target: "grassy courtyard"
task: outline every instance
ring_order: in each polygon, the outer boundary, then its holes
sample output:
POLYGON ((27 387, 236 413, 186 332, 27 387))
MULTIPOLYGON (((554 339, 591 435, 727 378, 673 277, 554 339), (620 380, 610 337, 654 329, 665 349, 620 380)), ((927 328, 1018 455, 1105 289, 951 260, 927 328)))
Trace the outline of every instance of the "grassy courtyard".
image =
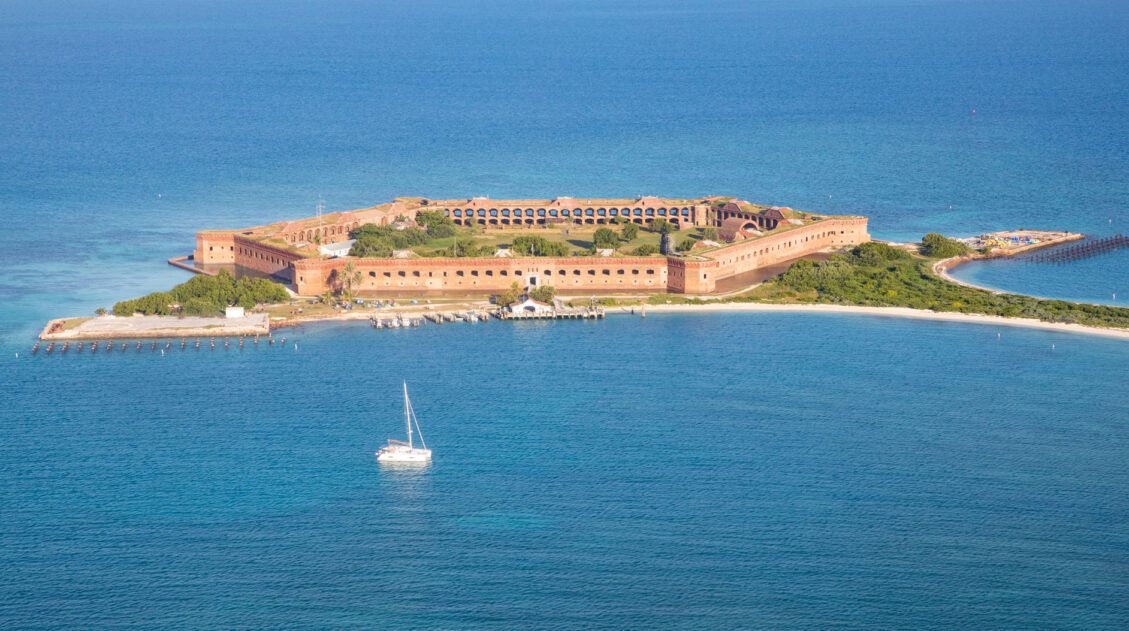
MULTIPOLYGON (((602 226, 588 225, 566 225, 510 229, 459 228, 455 236, 429 240, 426 244, 411 248, 420 256, 438 256, 450 251, 457 239, 461 246, 471 241, 476 248, 495 249, 509 247, 518 236, 537 236, 566 246, 570 255, 587 255, 593 246, 595 231, 601 228, 607 228, 622 236, 622 227, 615 225, 602 226)), ((658 249, 662 235, 639 227, 637 234, 630 240, 620 239, 614 249, 620 255, 634 255, 640 246, 648 244, 658 249)), ((701 228, 693 227, 671 232, 675 245, 687 238, 701 239, 701 228)))

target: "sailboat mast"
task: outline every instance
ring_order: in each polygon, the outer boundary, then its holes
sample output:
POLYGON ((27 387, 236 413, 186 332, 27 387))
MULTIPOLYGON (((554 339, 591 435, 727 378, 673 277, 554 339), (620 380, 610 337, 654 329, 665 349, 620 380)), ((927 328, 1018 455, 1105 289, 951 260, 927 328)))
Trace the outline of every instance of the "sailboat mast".
POLYGON ((412 448, 412 426, 410 412, 410 406, 406 382, 403 382, 404 402, 404 410, 407 429, 407 433, 409 448, 412 448))

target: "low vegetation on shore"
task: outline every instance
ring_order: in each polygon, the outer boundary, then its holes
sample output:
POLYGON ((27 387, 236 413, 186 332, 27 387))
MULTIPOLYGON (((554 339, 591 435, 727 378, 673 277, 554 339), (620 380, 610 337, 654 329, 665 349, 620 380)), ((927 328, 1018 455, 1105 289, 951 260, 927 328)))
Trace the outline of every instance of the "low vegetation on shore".
POLYGON ((150 315, 220 316, 228 306, 240 306, 249 309, 257 305, 284 302, 291 297, 282 285, 265 279, 247 277, 236 279, 226 270, 221 270, 216 276, 198 275, 168 291, 152 293, 142 297, 116 303, 112 310, 115 316, 128 316, 138 313, 150 315))
MULTIPOLYGON (((872 242, 855 247, 848 253, 835 255, 824 261, 799 260, 780 276, 746 293, 721 300, 725 302, 758 302, 826 304, 884 307, 902 307, 943 312, 979 314, 1106 327, 1129 328, 1129 308, 1077 303, 1012 294, 998 293, 960 285, 942 279, 932 272, 930 254, 938 258, 952 251, 950 244, 931 238, 932 243, 924 245, 919 255, 881 243, 872 242)), ((655 297, 652 302, 667 302, 670 297, 655 297)), ((682 302, 707 302, 696 299, 687 299, 682 302)))

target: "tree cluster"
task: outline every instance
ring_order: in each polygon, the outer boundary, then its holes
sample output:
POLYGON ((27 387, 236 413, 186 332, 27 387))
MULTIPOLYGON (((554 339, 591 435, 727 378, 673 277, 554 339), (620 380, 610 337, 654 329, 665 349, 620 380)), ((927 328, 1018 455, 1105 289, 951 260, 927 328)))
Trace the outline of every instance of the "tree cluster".
POLYGON ((596 248, 614 248, 619 245, 620 237, 614 231, 609 228, 604 227, 600 227, 593 233, 593 243, 596 248))
POLYGON ((442 249, 436 252, 435 255, 449 257, 480 257, 493 255, 495 250, 494 246, 488 244, 484 245, 479 245, 474 239, 468 238, 455 238, 451 246, 442 249))
POLYGON ((365 258, 388 258, 392 256, 395 248, 394 242, 384 236, 366 235, 357 238, 349 252, 349 256, 365 258))
POLYGON ((540 236, 526 235, 522 235, 515 238, 511 246, 512 251, 519 255, 532 256, 552 257, 559 256, 566 256, 569 250, 568 246, 564 243, 548 240, 540 236))
POLYGON ((390 243, 394 249, 405 249, 425 244, 429 239, 428 233, 418 227, 410 227, 402 229, 398 229, 392 226, 381 226, 374 224, 364 224, 350 234, 358 243, 367 242, 378 239, 383 239, 390 243))
POLYGON ((665 218, 659 217, 652 222, 649 227, 650 231, 665 235, 671 232, 675 231, 675 226, 665 218))
POLYGON ((928 233, 923 237, 920 252, 924 255, 933 258, 947 258, 964 255, 970 253, 970 248, 962 242, 946 237, 938 233, 928 233))
POLYGON ((554 286, 544 285, 536 287, 529 292, 529 296, 535 300, 547 303, 551 303, 555 296, 555 290, 554 286))
POLYGON ((217 276, 198 275, 166 292, 155 292, 135 299, 117 302, 112 310, 115 315, 124 316, 140 313, 147 315, 175 315, 212 316, 221 315, 226 307, 235 305, 250 309, 259 304, 277 303, 289 299, 289 294, 282 285, 265 279, 244 277, 237 280, 226 270, 221 270, 217 276))
POLYGON ((495 301, 499 306, 507 306, 515 303, 522 294, 522 290, 519 284, 515 280, 507 290, 498 296, 495 301))
POLYGON ((456 228, 451 219, 442 212, 438 211, 419 211, 416 216, 416 223, 425 227, 428 237, 435 239, 450 237, 456 235, 456 228))

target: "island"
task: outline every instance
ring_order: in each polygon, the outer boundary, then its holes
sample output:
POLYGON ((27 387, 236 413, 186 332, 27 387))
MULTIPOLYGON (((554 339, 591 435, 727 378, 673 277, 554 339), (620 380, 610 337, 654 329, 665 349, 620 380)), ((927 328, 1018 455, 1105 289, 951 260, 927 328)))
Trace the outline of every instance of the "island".
POLYGON ((682 198, 642 196, 631 198, 573 198, 498 200, 482 197, 441 200, 405 196, 375 206, 244 228, 199 231, 193 254, 168 261, 199 276, 169 291, 120 302, 97 318, 52 320, 40 335, 41 340, 214 336, 233 330, 250 335, 312 320, 367 318, 378 326, 439 320, 466 312, 468 317, 602 317, 605 309, 715 309, 756 308, 855 311, 979 320, 988 317, 1031 325, 1035 323, 1121 335, 1129 328, 1129 309, 1000 293, 951 281, 944 270, 973 258, 1016 254, 1081 238, 1077 233, 1026 230, 955 241, 939 234, 927 234, 919 245, 872 242, 864 215, 831 215, 749 202, 729 195, 682 198), (236 322, 223 317, 228 306, 243 307, 248 313, 236 322), (523 304, 528 312, 515 313, 509 306, 523 304))

